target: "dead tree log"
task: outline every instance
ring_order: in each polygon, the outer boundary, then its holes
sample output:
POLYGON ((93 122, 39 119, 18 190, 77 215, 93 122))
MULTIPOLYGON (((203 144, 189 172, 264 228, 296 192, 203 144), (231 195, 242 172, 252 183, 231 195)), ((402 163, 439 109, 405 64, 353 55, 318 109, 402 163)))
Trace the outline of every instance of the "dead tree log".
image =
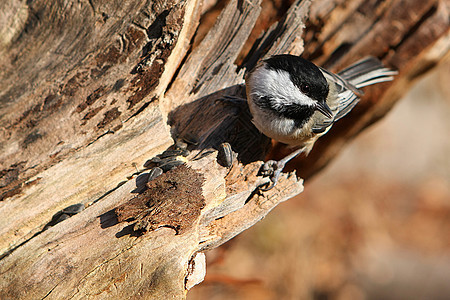
MULTIPOLYGON (((284 175, 276 188, 268 192, 259 192, 257 188, 267 180, 256 175, 271 142, 253 127, 245 105, 223 100, 227 96, 243 94, 243 73, 262 57, 277 53, 301 54, 333 70, 366 55, 377 55, 388 65, 399 70, 400 74, 394 83, 369 88, 360 106, 328 134, 309 157, 298 160, 294 166, 307 178, 324 167, 347 141, 386 113, 405 92, 414 80, 432 68, 449 53, 448 4, 444 1, 336 1, 296 1, 280 21, 266 30, 239 66, 235 62, 260 13, 260 1, 229 1, 213 26, 199 44, 191 49, 191 43, 199 24, 202 2, 198 0, 176 1, 89 1, 77 3, 59 3, 43 0, 26 3, 14 0, 2 3, 0 54, 0 166, 0 299, 123 298, 144 297, 158 299, 183 298, 202 262, 200 252, 218 246, 257 222, 279 203, 301 192, 303 182, 292 173, 284 175), (149 176, 146 161, 170 147, 179 139, 188 143, 187 167, 174 168, 145 186, 149 176), (229 142, 238 156, 229 167, 217 162, 217 150, 222 142, 229 142), (52 217, 70 216, 59 211, 79 202, 87 209, 58 224, 52 223, 52 217), (162 204, 152 196, 171 194, 162 204)), ((268 156, 274 157, 284 152, 283 145, 273 145, 268 156)))

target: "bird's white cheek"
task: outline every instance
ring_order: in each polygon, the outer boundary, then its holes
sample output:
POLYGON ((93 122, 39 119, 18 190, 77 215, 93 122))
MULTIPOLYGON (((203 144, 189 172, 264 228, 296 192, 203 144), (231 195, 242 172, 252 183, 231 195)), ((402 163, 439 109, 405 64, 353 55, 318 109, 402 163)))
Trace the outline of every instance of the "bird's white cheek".
POLYGON ((254 71, 251 75, 249 85, 251 86, 250 93, 255 97, 262 97, 267 96, 273 99, 277 99, 279 101, 274 103, 274 108, 289 103, 291 104, 314 105, 314 101, 303 93, 294 85, 288 72, 281 70, 274 71, 276 70, 267 69, 264 65, 254 71))

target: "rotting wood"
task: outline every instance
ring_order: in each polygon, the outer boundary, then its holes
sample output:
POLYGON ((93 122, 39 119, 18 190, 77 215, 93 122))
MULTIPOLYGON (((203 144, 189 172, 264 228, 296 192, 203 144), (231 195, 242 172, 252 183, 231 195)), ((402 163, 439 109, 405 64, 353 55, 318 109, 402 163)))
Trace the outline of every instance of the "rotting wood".
MULTIPOLYGON (((259 57, 284 52, 299 54, 303 51, 302 28, 308 14, 309 1, 297 1, 279 23, 272 26, 259 40, 241 67, 234 63, 259 14, 259 1, 230 1, 214 26, 197 47, 186 53, 198 23, 199 0, 182 2, 165 2, 142 3, 127 1, 116 7, 109 2, 90 2, 78 7, 58 7, 45 1, 30 3, 27 19, 20 14, 15 32, 9 35, 10 40, 1 42, 1 130, 2 154, 0 248, 2 252, 0 287, 0 298, 117 298, 148 297, 156 299, 182 298, 186 295, 185 280, 194 253, 218 246, 257 222, 278 204, 302 191, 302 180, 285 173, 276 188, 260 194, 256 189, 268 180, 255 175, 271 142, 252 126, 245 103, 226 101, 226 96, 243 95, 243 74, 259 57), (163 227, 139 236, 132 229, 133 223, 119 222, 114 210, 131 199, 145 173, 141 169, 145 161, 169 147, 177 137, 191 141, 188 166, 204 175, 203 194, 206 202, 193 226, 177 235, 173 229, 163 227), (46 230, 42 230, 56 212, 79 201, 87 206, 84 211, 46 230), (225 140, 239 156, 230 169, 217 164, 215 150, 225 140), (84 28, 68 25, 82 21, 84 28)), ((305 55, 334 70, 364 55, 375 54, 401 71, 395 83, 367 89, 360 106, 333 129, 307 159, 301 160, 300 174, 309 176, 324 166, 335 155, 345 142, 387 112, 417 77, 433 67, 449 51, 448 6, 444 1, 428 1, 418 10, 419 1, 387 1, 375 4, 355 0, 345 3, 316 1, 312 3, 308 29, 313 27, 317 30, 305 34, 305 55), (405 5, 418 14, 403 16, 399 8, 405 5), (372 45, 382 35, 384 44, 372 45), (384 33, 384 26, 392 29, 384 33)))

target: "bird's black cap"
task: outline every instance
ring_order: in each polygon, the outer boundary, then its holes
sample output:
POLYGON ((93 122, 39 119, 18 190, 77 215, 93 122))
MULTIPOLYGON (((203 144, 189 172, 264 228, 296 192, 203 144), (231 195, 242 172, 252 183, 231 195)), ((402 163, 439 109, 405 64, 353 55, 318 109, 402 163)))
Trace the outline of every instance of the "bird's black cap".
POLYGON ((279 70, 283 70, 289 73, 291 79, 295 86, 299 88, 304 93, 313 99, 322 102, 326 101, 327 95, 328 97, 329 88, 328 84, 324 76, 318 67, 312 63, 298 56, 284 54, 282 55, 275 55, 265 61, 268 68, 276 71, 279 70))

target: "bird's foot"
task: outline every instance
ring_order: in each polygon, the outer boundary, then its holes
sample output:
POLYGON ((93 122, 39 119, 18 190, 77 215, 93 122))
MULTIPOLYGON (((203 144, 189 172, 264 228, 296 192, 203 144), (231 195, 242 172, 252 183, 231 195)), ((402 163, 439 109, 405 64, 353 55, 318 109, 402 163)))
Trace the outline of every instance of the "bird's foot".
POLYGON ((267 191, 271 189, 276 185, 283 170, 288 162, 303 152, 306 149, 303 147, 294 151, 290 154, 279 161, 270 160, 263 164, 259 172, 262 176, 266 177, 270 177, 271 182, 268 187, 264 188, 259 188, 263 191, 267 191))
POLYGON ((267 191, 271 189, 276 185, 283 170, 286 164, 287 163, 283 160, 277 161, 273 160, 269 160, 261 166, 260 173, 261 175, 265 177, 269 177, 271 181, 267 187, 261 188, 259 188, 263 191, 267 191))

